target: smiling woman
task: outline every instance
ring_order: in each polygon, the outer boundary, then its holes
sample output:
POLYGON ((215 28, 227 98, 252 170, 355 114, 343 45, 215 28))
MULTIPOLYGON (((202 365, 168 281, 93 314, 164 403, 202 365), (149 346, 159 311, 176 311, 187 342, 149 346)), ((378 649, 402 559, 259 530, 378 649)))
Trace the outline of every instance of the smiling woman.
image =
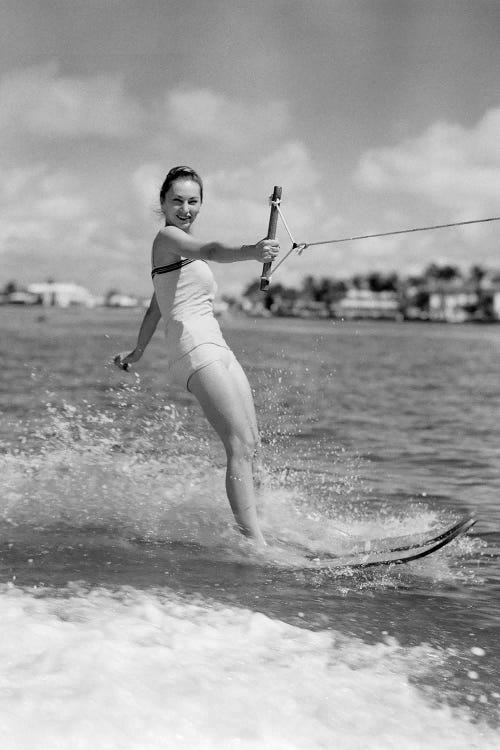
POLYGON ((235 247, 216 242, 202 243, 191 236, 191 228, 201 208, 203 199, 203 183, 198 174, 188 166, 174 167, 167 175, 160 190, 160 205, 166 224, 155 237, 152 250, 152 274, 155 291, 140 328, 136 347, 132 352, 116 355, 115 362, 119 368, 126 369, 141 358, 161 318, 165 324, 167 343, 168 368, 170 380, 184 386, 196 397, 209 421, 223 442, 227 456, 226 489, 229 501, 240 531, 258 544, 265 544, 257 517, 253 478, 253 463, 259 447, 259 436, 252 394, 246 375, 225 341, 213 312, 216 284, 206 261, 211 260, 222 263, 253 260, 263 263, 274 261, 280 246, 275 239, 264 239, 254 244, 235 247))
POLYGON ((203 184, 201 179, 195 171, 188 167, 181 166, 171 169, 165 179, 160 191, 160 202, 166 223, 186 230, 184 226, 180 226, 179 222, 191 226, 199 212, 203 199, 203 184), (192 182, 198 186, 198 190, 192 190, 192 182))

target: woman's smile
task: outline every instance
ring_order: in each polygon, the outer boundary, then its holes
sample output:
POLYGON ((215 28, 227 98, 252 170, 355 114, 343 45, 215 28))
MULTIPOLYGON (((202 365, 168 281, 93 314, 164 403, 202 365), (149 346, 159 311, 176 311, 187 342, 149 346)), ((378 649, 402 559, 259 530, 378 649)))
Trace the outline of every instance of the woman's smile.
POLYGON ((175 181, 166 194, 162 204, 162 210, 165 216, 166 223, 177 227, 184 230, 188 230, 196 218, 201 207, 201 198, 200 187, 195 181, 185 178, 180 178, 175 181))

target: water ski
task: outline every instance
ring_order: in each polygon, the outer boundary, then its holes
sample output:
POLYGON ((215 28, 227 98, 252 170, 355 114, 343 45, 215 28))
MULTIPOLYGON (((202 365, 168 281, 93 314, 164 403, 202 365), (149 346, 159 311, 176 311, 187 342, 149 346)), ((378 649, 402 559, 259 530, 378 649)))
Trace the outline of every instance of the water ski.
POLYGON ((390 537, 354 542, 352 548, 340 554, 314 554, 308 553, 307 557, 313 562, 328 568, 364 568, 405 563, 422 558, 439 550, 455 539, 465 534, 476 522, 475 518, 468 516, 458 522, 431 535, 427 532, 399 537, 390 537))

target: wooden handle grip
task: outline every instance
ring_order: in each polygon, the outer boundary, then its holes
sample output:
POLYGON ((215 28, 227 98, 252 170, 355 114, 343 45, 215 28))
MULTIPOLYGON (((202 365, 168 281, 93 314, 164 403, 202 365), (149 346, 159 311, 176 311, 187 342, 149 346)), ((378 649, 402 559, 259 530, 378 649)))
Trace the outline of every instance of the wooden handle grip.
MULTIPOLYGON (((276 235, 278 216, 277 202, 280 201, 282 193, 282 188, 279 186, 274 186, 272 197, 272 202, 270 211, 269 224, 266 239, 274 239, 276 235)), ((260 290, 265 291, 269 288, 271 267, 273 263, 269 262, 263 263, 263 265, 260 283, 260 290)))

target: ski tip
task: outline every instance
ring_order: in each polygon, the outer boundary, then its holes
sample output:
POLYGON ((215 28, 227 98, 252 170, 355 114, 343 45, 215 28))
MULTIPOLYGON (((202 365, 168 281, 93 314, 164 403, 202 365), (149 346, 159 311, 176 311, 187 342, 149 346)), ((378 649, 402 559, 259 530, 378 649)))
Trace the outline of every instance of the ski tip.
POLYGON ((461 527, 461 533, 465 533, 467 531, 475 525, 478 519, 477 518, 474 514, 471 514, 463 519, 461 527))

